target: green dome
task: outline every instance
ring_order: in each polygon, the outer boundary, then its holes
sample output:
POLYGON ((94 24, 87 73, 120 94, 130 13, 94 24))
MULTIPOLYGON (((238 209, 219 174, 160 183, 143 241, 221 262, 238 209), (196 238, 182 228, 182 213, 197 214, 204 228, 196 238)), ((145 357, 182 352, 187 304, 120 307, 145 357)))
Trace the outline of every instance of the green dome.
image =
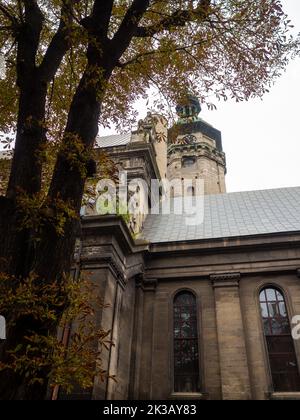
POLYGON ((186 101, 184 101, 180 104, 177 105, 176 110, 176 111, 178 115, 181 119, 186 118, 197 118, 199 114, 201 111, 201 106, 199 100, 196 96, 190 94, 190 95, 187 96, 186 101))

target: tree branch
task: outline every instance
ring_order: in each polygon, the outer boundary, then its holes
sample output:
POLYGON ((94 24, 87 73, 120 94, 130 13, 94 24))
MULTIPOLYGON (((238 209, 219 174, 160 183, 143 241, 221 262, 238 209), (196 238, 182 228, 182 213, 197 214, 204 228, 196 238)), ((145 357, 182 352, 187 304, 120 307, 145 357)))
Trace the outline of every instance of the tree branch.
POLYGON ((141 64, 140 58, 141 59, 146 57, 150 57, 155 55, 164 54, 169 54, 174 52, 183 51, 189 54, 188 49, 193 47, 202 45, 205 41, 201 41, 191 44, 175 48, 171 50, 169 49, 161 49, 152 50, 142 53, 138 54, 134 57, 126 62, 120 62, 120 60, 117 64, 117 67, 122 68, 122 69, 134 64, 137 63, 141 64))
POLYGON ((0 10, 5 17, 12 23, 13 27, 17 27, 19 23, 17 18, 11 13, 7 7, 2 4, 0 4, 0 10))
POLYGON ((32 71, 35 67, 36 61, 36 54, 39 46, 40 36, 43 26, 44 16, 36 1, 37 0, 22 0, 25 7, 25 16, 24 21, 20 26, 16 37, 18 45, 17 60, 17 84, 20 86, 24 81, 33 76, 32 71))
POLYGON ((209 12, 210 8, 211 0, 201 0, 196 8, 192 10, 184 10, 180 9, 175 11, 173 14, 162 19, 156 24, 151 26, 145 27, 137 27, 134 37, 151 37, 158 33, 165 31, 171 30, 173 28, 184 27, 188 22, 193 21, 196 17, 204 20, 207 16, 209 12))
POLYGON ((140 21, 147 10, 150 4, 150 0, 134 0, 132 4, 127 11, 121 24, 112 41, 112 46, 117 60, 119 59, 129 46, 132 39, 137 30, 140 21))
POLYGON ((41 30, 42 25, 44 18, 44 16, 36 0, 22 0, 24 4, 25 8, 25 24, 30 25, 32 29, 36 29, 37 32, 41 30), (36 24, 38 26, 35 28, 36 24))
POLYGON ((114 0, 95 0, 93 9, 91 17, 92 20, 94 20, 94 26, 98 28, 97 33, 98 37, 103 37, 101 38, 107 39, 107 35, 110 21, 113 7, 114 0), (101 25, 97 24, 100 19, 101 25))
POLYGON ((14 27, 12 25, 10 26, 0 26, 0 31, 14 31, 14 27))
POLYGON ((23 11, 22 4, 22 0, 17 0, 17 5, 19 13, 20 21, 23 22, 23 11))
POLYGON ((52 80, 64 56, 70 47, 70 43, 68 38, 72 30, 73 16, 73 6, 80 0, 71 0, 69 1, 65 1, 63 5, 61 10, 61 14, 60 23, 57 31, 53 37, 48 47, 41 64, 39 70, 41 77, 44 81, 49 82, 52 80))

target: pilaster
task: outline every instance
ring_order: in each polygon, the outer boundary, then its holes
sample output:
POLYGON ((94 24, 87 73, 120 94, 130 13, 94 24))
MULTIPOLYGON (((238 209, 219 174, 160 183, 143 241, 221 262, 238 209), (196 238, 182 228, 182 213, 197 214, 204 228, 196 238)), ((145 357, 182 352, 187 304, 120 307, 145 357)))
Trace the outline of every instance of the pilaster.
POLYGON ((240 273, 228 273, 226 274, 215 274, 210 277, 213 284, 215 300, 218 340, 220 363, 222 396, 224 400, 247 400, 251 398, 250 382, 245 339, 244 327, 243 323, 239 290, 240 273))
POLYGON ((154 310, 154 305, 155 295, 157 284, 157 279, 144 279, 142 284, 142 288, 144 293, 143 300, 143 320, 141 356, 140 372, 139 387, 139 399, 143 400, 147 400, 151 399, 152 367, 153 341, 153 332, 154 310))

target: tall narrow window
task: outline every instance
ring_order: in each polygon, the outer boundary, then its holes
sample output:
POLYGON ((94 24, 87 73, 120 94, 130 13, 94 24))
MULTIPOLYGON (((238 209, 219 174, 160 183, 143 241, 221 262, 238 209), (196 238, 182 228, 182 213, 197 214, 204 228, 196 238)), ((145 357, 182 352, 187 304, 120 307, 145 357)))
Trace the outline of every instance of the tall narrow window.
POLYGON ((177 294, 174 300, 174 392, 200 392, 199 364, 198 339, 197 312, 196 298, 192 293, 184 291, 177 294))
POLYGON ((274 391, 277 392, 291 392, 300 391, 300 378, 294 344, 291 334, 291 330, 288 316, 284 297, 280 291, 274 288, 264 288, 260 294, 260 303, 264 329, 270 364, 274 391))
POLYGON ((195 195, 195 188, 193 186, 189 186, 187 189, 187 196, 192 197, 196 196, 195 195))

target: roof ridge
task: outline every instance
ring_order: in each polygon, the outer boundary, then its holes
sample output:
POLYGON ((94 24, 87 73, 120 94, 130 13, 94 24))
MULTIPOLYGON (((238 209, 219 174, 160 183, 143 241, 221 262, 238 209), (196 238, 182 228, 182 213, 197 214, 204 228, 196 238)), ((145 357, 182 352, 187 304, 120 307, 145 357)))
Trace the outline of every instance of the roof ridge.
POLYGON ((231 191, 223 193, 213 194, 206 195, 206 197, 216 197, 232 195, 237 194, 257 193, 262 192, 269 192, 274 191, 285 190, 300 189, 300 185, 298 186, 280 187, 268 188, 249 190, 235 191, 231 191))

